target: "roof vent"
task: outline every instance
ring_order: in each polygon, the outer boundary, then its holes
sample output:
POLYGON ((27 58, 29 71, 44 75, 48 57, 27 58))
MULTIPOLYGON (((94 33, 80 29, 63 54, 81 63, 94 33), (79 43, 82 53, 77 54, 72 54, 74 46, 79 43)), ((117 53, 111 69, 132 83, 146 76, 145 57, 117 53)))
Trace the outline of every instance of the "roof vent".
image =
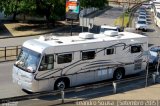
POLYGON ((55 37, 57 36, 41 36, 40 35, 39 40, 43 41, 54 40, 60 40, 55 37))
POLYGON ((45 41, 45 37, 44 36, 40 36, 39 39, 39 40, 44 41, 45 41))
POLYGON ((82 32, 84 33, 80 33, 79 36, 80 38, 87 39, 93 39, 94 38, 94 34, 92 33, 86 32, 82 32))
POLYGON ((118 31, 106 31, 103 33, 107 36, 112 36, 110 37, 118 36, 118 31))

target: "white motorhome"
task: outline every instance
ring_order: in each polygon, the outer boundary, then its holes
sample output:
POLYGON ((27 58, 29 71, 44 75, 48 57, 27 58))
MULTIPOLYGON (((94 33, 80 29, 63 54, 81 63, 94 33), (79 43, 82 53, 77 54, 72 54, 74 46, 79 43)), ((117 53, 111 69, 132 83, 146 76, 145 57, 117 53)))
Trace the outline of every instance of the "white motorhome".
POLYGON ((13 67, 13 72, 12 76, 13 78, 13 82, 19 85, 23 89, 34 92, 39 91, 43 91, 57 89, 62 89, 73 86, 77 86, 83 84, 95 82, 113 78, 117 80, 121 79, 127 75, 132 74, 138 73, 146 68, 146 62, 147 56, 143 55, 144 52, 147 52, 148 48, 148 40, 145 36, 133 33, 112 31, 108 31, 104 34, 81 33, 77 36, 60 37, 52 36, 47 38, 42 36, 38 39, 34 39, 26 41, 23 45, 20 53, 13 67))

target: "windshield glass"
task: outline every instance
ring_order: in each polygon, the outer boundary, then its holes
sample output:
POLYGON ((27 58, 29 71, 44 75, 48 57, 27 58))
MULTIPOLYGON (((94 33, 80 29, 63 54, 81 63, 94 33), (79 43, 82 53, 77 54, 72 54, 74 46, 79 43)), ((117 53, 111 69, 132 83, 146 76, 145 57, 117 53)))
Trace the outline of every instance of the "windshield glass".
POLYGON ((145 16, 140 16, 139 18, 143 19, 147 18, 145 16))
POLYGON ((111 31, 119 31, 117 29, 113 29, 105 28, 101 28, 100 32, 111 31))
POLYGON ((40 55, 41 57, 40 53, 38 53, 23 47, 21 50, 21 51, 18 57, 16 62, 15 63, 16 66, 26 71, 31 72, 35 72, 38 66, 40 59, 40 55))
POLYGON ((138 21, 138 24, 146 24, 146 21, 138 21))
POLYGON ((160 47, 154 47, 150 49, 150 51, 155 52, 159 52, 160 51, 160 47))

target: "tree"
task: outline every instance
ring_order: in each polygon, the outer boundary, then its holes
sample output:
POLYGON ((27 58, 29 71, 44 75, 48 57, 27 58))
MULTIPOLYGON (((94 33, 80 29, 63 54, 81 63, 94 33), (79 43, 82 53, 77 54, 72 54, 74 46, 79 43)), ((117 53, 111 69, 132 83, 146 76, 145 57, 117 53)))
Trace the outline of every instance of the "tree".
POLYGON ((13 18, 14 20, 17 13, 17 10, 18 6, 17 6, 19 1, 17 0, 1 0, 0 3, 0 11, 2 12, 3 11, 5 15, 8 15, 6 16, 13 14, 13 18))
MULTIPOLYGON (((65 15, 65 6, 66 0, 0 0, 0 11, 5 13, 3 14, 7 15, 5 16, 13 15, 13 20, 15 20, 17 15, 20 14, 28 15, 39 16, 45 16, 47 21, 48 22, 52 20, 53 22, 58 19, 64 19, 65 15)), ((80 3, 81 7, 94 7, 101 8, 105 6, 106 0, 80 0, 80 3)))
POLYGON ((80 0, 80 3, 81 7, 86 7, 84 8, 93 7, 100 8, 104 7, 106 3, 108 4, 108 2, 107 2, 108 0, 80 0))
POLYGON ((0 10, 2 13, 3 11, 6 16, 13 15, 13 20, 16 20, 16 16, 19 14, 23 14, 21 13, 26 14, 27 13, 28 14, 33 11, 35 10, 35 0, 1 0, 0 3, 0 10))
POLYGON ((36 6, 37 14, 41 15, 46 17, 47 22, 49 22, 51 20, 56 21, 54 20, 61 18, 59 17, 64 17, 65 15, 65 0, 36 0, 36 6))

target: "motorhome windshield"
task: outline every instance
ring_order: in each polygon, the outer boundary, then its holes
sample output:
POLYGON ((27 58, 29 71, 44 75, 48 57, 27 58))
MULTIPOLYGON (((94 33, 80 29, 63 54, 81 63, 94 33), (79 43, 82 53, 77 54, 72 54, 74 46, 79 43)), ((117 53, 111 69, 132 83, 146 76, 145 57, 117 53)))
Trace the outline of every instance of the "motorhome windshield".
POLYGON ((40 60, 41 55, 39 54, 41 53, 38 53, 23 47, 21 50, 21 51, 18 57, 16 62, 15 63, 16 66, 24 70, 24 71, 31 72, 31 73, 36 71, 37 68, 40 60))

